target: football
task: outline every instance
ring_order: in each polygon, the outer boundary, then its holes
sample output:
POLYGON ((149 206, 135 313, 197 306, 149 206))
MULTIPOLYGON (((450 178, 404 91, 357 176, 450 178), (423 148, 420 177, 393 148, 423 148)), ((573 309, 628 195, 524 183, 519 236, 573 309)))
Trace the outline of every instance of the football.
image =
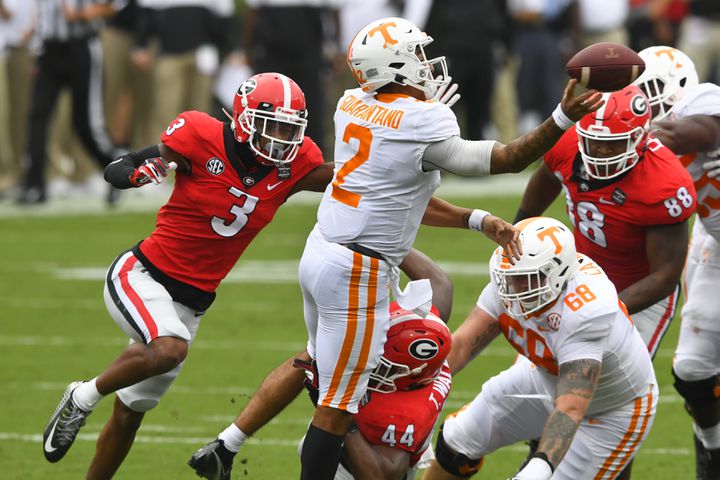
POLYGON ((635 51, 628 47, 621 44, 606 42, 601 42, 589 46, 575 54, 566 65, 566 71, 569 76, 578 80, 578 82, 587 88, 607 92, 619 90, 630 84, 642 74, 645 68, 645 63, 635 51))

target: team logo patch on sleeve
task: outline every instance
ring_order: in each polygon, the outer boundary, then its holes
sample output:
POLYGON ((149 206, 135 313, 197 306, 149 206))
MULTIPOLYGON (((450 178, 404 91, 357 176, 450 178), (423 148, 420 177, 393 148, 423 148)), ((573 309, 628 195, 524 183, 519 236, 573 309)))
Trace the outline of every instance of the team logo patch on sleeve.
POLYGON ((206 168, 208 172, 214 175, 220 175, 224 170, 224 164, 222 160, 216 157, 212 157, 214 158, 209 159, 206 164, 206 168))

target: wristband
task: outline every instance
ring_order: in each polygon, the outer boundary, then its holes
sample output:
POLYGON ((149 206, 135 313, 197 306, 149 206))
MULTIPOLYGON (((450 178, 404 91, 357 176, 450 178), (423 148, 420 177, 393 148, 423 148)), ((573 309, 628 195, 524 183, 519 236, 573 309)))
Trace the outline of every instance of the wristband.
POLYGON ((548 480, 552 478, 553 472, 552 466, 546 461, 536 455, 532 458, 530 460, 526 465, 514 478, 518 479, 537 480, 548 480))
POLYGON ((553 119, 559 128, 566 130, 573 126, 576 123, 570 119, 562 110, 561 104, 558 104, 555 110, 553 111, 552 116, 553 119))
POLYGON ((542 460, 545 461, 550 468, 552 473, 554 473, 555 469, 549 460, 548 456, 543 452, 536 452, 533 456, 533 458, 537 458, 542 460))
POLYGON ((468 227, 470 230, 474 230, 479 232, 483 232, 482 224, 484 220, 490 213, 486 211, 478 209, 472 211, 468 220, 468 227))

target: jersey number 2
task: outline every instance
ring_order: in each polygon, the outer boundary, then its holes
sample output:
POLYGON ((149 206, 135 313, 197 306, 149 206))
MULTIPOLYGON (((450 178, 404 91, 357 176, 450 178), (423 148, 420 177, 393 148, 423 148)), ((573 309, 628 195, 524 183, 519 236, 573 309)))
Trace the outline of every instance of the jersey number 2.
POLYGON ((212 229, 219 235, 225 237, 231 237, 237 234, 248 222, 248 215, 253 212, 259 199, 258 197, 251 196, 240 190, 234 187, 229 187, 229 193, 241 200, 240 204, 235 204, 230 208, 229 212, 236 217, 231 223, 221 217, 213 216, 211 223, 212 229))
POLYGON ((337 172, 332 183, 332 191, 331 196, 336 200, 353 208, 357 208, 362 195, 340 188, 345 181, 345 177, 368 160, 371 142, 373 138, 371 129, 353 123, 349 123, 346 128, 343 135, 343 141, 348 144, 351 139, 357 139, 359 143, 358 149, 356 154, 346 162, 342 166, 337 172))

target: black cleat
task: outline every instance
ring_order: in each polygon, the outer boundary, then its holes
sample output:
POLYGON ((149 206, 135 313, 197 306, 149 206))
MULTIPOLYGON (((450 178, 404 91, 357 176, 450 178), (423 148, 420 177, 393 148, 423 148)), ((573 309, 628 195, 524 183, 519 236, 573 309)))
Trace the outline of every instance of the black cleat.
POLYGON ((79 408, 72 399, 72 394, 77 387, 84 382, 78 381, 69 384, 65 391, 48 424, 45 429, 43 436, 43 447, 45 458, 50 462, 57 462, 63 458, 73 443, 80 429, 85 423, 87 417, 92 412, 87 412, 79 408))
POLYGON ((212 480, 230 480, 232 467, 232 458, 234 454, 228 451, 224 446, 224 442, 217 438, 194 453, 188 463, 188 465, 195 470, 196 474, 200 477, 212 480), (229 457, 230 461, 226 461, 229 457))

